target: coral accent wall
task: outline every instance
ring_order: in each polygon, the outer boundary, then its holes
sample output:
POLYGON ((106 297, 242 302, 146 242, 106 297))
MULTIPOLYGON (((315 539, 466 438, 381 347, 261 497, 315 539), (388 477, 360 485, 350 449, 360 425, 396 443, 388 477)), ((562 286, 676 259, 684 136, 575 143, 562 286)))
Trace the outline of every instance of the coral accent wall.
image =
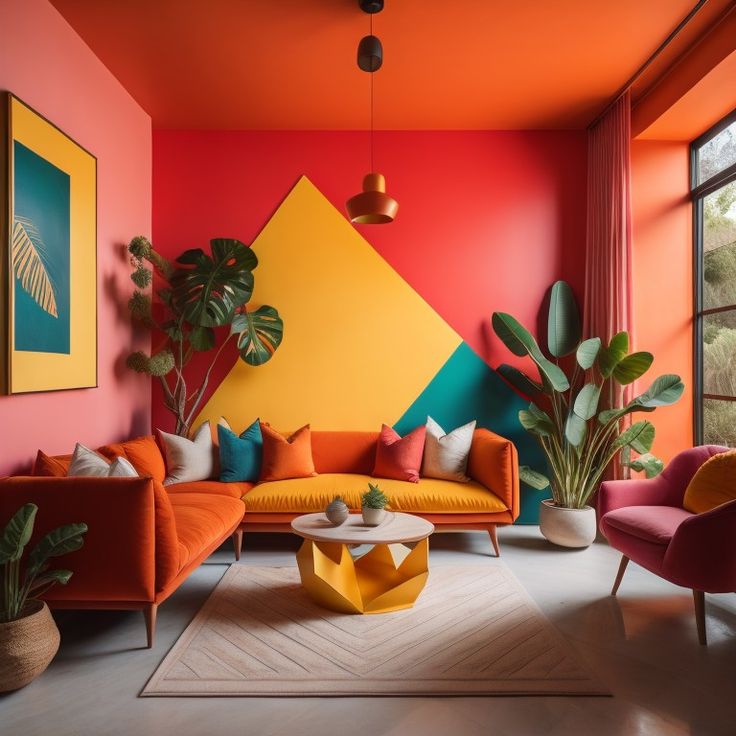
MULTIPOLYGON (((634 305, 637 345, 656 355, 649 376, 675 372, 682 376, 686 389, 680 401, 671 407, 662 407, 645 417, 656 426, 655 454, 666 461, 693 443, 693 287, 692 212, 689 194, 689 144, 684 142, 634 140, 632 144, 632 195, 634 270, 634 305)), ((646 381, 639 381, 638 389, 646 389, 646 381)))
POLYGON ((0 424, 3 428, 0 473, 27 471, 37 448, 41 447, 52 453, 69 451, 77 440, 93 446, 147 431, 150 425, 150 399, 147 380, 133 375, 122 364, 123 355, 133 347, 146 347, 147 336, 134 334, 126 317, 126 302, 130 291, 124 247, 133 233, 151 230, 151 124, 149 118, 47 0, 0 0, 0 90, 10 90, 45 116, 98 157, 98 334, 99 388, 85 390, 0 397, 0 424))
MULTIPOLYGON (((377 133, 375 158, 377 169, 386 175, 388 191, 401 203, 397 220, 389 226, 361 226, 358 231, 378 252, 481 357, 493 366, 513 358, 490 332, 489 317, 494 310, 509 311, 531 326, 536 325, 538 308, 547 288, 556 278, 568 278, 582 298, 585 225, 586 132, 582 131, 526 132, 432 132, 403 131, 377 133)), ((305 175, 342 212, 345 200, 358 191, 369 162, 368 135, 361 132, 280 132, 154 131, 154 243, 161 252, 172 257, 187 248, 205 245, 211 237, 229 236, 251 243, 301 175, 305 175)), ((172 425, 154 390, 153 424, 164 428, 172 425)), ((212 379, 215 387, 233 364, 233 355, 212 379)), ((380 361, 380 345, 374 355, 380 361)))

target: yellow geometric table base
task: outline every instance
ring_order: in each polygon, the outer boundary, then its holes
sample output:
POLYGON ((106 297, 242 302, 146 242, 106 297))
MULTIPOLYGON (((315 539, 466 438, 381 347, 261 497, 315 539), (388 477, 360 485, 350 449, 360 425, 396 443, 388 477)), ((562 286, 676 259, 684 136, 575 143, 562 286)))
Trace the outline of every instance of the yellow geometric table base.
POLYGON ((424 538, 411 549, 402 544, 377 544, 365 555, 354 559, 346 545, 332 542, 318 542, 305 539, 297 555, 297 560, 303 586, 313 600, 323 607, 342 613, 383 613, 412 607, 425 585, 428 575, 428 539, 424 538))

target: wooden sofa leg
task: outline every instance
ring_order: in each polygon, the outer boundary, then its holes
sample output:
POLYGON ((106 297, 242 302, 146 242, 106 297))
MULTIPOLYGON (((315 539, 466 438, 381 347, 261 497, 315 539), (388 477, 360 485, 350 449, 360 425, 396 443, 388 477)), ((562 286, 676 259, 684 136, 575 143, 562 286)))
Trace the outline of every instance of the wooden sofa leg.
POLYGON ((705 595, 703 591, 693 590, 693 594, 696 620, 699 643, 702 645, 707 645, 706 623, 705 614, 705 595))
POLYGON ((615 596, 619 587, 621 583, 629 561, 629 557, 622 555, 621 561, 619 567, 611 592, 611 596, 615 596))
POLYGON ((488 527, 489 536, 497 557, 500 557, 500 549, 497 536, 497 529, 496 524, 490 524, 488 527))
POLYGON ((234 548, 235 561, 240 561, 243 537, 243 529, 238 529, 233 533, 232 537, 234 548))
POLYGON ((157 611, 157 604, 153 603, 147 606, 143 611, 146 626, 147 636, 147 646, 149 649, 153 647, 154 643, 157 611))

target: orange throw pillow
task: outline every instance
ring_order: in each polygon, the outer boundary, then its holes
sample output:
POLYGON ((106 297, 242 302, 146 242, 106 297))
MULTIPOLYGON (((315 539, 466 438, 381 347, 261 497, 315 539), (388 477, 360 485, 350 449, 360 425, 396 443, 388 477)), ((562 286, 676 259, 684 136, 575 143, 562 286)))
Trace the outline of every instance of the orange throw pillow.
POLYGON ((295 432, 288 438, 273 429, 267 424, 261 422, 261 430, 263 438, 263 448, 262 465, 260 478, 261 482, 309 477, 317 475, 312 458, 310 425, 306 425, 295 432))
POLYGON ((98 448, 98 452, 110 460, 114 460, 117 456, 122 456, 130 462, 141 477, 148 476, 159 482, 163 482, 166 475, 166 470, 163 456, 154 436, 148 435, 121 442, 108 445, 98 448))
POLYGON ((696 513, 701 513, 712 509, 722 504, 736 499, 736 449, 714 455, 705 462, 697 471, 688 485, 684 495, 683 506, 686 510, 696 513))
POLYGON ((379 437, 376 454, 376 458, 373 475, 377 477, 418 483, 421 468, 426 432, 426 425, 419 426, 403 438, 392 428, 384 423, 379 437))
POLYGON ((37 455, 32 471, 32 475, 36 476, 55 477, 66 477, 71 461, 71 455, 55 456, 49 456, 39 449, 37 455))

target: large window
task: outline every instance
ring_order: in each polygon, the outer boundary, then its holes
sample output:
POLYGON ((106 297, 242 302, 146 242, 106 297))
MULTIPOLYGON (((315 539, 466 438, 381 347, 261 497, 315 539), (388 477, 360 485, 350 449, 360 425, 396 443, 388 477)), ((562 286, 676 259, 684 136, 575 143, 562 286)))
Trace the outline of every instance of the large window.
POLYGON ((700 443, 736 446, 736 110, 724 120, 693 143, 691 151, 691 181, 694 206, 696 262, 695 366, 696 386, 695 398, 696 438, 700 443))

